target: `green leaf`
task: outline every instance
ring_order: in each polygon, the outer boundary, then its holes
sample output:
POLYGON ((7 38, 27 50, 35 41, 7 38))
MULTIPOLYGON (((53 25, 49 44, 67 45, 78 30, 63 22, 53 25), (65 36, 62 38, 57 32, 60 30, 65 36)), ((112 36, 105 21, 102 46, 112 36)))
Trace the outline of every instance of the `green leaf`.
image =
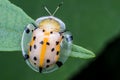
POLYGON ((70 55, 72 57, 80 58, 85 59, 87 59, 95 57, 95 54, 93 52, 82 47, 74 44, 72 44, 72 51, 70 55))
POLYGON ((28 23, 33 22, 33 20, 22 11, 24 10, 22 10, 9 2, 8 0, 0 0, 0 51, 14 51, 21 50, 20 45, 22 33, 25 27, 28 23))

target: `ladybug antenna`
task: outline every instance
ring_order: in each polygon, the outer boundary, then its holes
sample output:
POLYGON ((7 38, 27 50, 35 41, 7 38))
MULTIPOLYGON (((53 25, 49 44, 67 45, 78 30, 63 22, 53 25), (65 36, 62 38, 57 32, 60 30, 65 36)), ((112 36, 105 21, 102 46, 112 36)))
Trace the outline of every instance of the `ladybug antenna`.
POLYGON ((51 13, 46 6, 44 6, 45 10, 49 13, 50 16, 54 16, 55 14, 62 5, 63 3, 62 1, 57 7, 53 13, 52 15, 51 13))
POLYGON ((45 10, 50 14, 48 15, 53 15, 51 13, 46 6, 44 6, 45 10))
POLYGON ((63 2, 61 2, 57 7, 52 15, 54 16, 55 14, 58 10, 63 4, 63 2))

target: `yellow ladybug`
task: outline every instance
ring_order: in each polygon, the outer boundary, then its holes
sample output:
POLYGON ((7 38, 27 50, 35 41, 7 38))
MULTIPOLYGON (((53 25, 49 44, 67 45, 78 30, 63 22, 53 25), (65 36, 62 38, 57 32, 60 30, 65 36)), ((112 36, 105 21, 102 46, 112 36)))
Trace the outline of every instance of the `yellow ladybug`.
POLYGON ((41 73, 48 73, 54 71, 63 65, 63 64, 67 59, 68 58, 71 51, 71 46, 73 38, 70 32, 66 31, 65 25, 63 21, 55 17, 54 16, 54 15, 61 5, 61 3, 56 9, 54 13, 52 15, 49 10, 45 7, 45 9, 50 15, 51 16, 46 16, 38 18, 35 22, 35 23, 28 24, 25 29, 23 33, 21 45, 22 47, 22 53, 26 62, 29 66, 30 67, 34 70, 41 73))

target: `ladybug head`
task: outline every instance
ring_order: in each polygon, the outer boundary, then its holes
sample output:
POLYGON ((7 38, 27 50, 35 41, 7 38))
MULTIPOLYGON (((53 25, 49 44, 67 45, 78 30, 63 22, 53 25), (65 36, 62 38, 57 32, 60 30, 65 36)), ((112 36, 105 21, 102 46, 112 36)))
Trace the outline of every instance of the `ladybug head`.
POLYGON ((36 22, 39 28, 43 29, 47 31, 50 31, 61 32, 65 31, 65 26, 64 22, 57 18, 53 16, 48 16, 44 17, 41 17, 36 20, 36 22))
POLYGON ((43 29, 48 32, 53 31, 60 32, 64 32, 65 30, 65 26, 64 22, 59 19, 55 17, 54 16, 54 15, 58 10, 63 3, 62 1, 57 7, 53 13, 52 15, 51 13, 46 6, 44 7, 46 11, 51 15, 49 16, 41 17, 36 20, 36 22, 39 28, 43 29))

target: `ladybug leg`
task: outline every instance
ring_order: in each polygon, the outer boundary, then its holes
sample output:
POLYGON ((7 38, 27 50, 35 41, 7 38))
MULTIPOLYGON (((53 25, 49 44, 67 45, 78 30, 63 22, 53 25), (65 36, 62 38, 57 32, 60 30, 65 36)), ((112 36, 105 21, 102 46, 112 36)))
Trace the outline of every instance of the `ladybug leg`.
POLYGON ((24 60, 27 60, 29 57, 29 55, 27 54, 24 55, 24 60))
POLYGON ((58 67, 60 67, 64 64, 60 61, 57 61, 56 63, 58 67))
POLYGON ((39 67, 39 72, 42 73, 42 67, 39 67))
POLYGON ((66 30, 62 32, 59 32, 60 36, 61 35, 63 34, 62 38, 65 38, 67 42, 72 42, 73 41, 73 37, 71 33, 67 30, 66 30))
POLYGON ((73 37, 74 36, 70 35, 66 37, 66 41, 68 42, 72 42, 73 41, 73 37))
POLYGON ((65 31, 67 32, 64 32, 64 37, 68 43, 71 43, 73 41, 73 37, 71 33, 69 31, 65 31))
POLYGON ((28 35, 31 31, 32 33, 35 29, 39 28, 33 23, 29 24, 25 27, 25 31, 28 35))
POLYGON ((30 23, 36 28, 37 27, 34 23, 30 23))

